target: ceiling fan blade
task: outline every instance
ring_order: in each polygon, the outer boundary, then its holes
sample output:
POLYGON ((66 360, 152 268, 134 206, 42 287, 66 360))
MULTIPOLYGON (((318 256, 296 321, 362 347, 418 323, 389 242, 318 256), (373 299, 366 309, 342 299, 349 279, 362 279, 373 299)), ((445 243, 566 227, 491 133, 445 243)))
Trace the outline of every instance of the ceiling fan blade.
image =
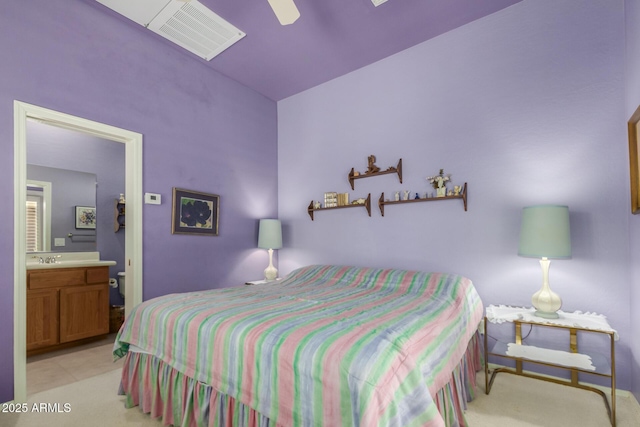
POLYGON ((281 25, 288 25, 293 23, 300 17, 300 13, 295 4, 293 0, 267 0, 271 6, 281 25))

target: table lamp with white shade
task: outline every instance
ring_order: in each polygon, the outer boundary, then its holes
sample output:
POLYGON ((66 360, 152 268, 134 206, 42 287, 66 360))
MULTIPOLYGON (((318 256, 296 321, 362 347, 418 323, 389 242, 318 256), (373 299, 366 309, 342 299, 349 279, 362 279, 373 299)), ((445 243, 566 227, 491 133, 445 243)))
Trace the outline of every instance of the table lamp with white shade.
POLYGON ((269 266, 264 271, 266 281, 267 280, 275 280, 279 271, 274 267, 272 260, 273 256, 273 250, 282 248, 282 237, 281 224, 280 220, 274 219, 261 219, 259 225, 258 247, 264 249, 268 249, 269 257, 269 266))
POLYGON ((549 285, 549 272, 550 258, 561 259, 571 258, 571 248, 568 206, 550 205, 537 205, 523 208, 521 229, 518 256, 539 258, 543 274, 542 288, 532 296, 532 303, 536 310, 535 314, 539 317, 548 318, 558 318, 557 311, 561 308, 562 302, 558 294, 552 291, 549 285))

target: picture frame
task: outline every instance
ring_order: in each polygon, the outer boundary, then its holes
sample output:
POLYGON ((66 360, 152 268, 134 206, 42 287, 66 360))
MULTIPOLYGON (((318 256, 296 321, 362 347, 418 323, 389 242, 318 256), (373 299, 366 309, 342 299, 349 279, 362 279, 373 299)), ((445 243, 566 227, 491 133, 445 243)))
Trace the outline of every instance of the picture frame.
POLYGON ((631 212, 634 214, 640 214, 640 173, 639 168, 640 162, 638 146, 638 142, 640 139, 640 106, 639 106, 628 121, 629 156, 630 166, 630 181, 631 203, 631 212))
POLYGON ((172 193, 172 234, 185 234, 215 236, 219 235, 219 213, 220 195, 188 190, 174 187, 172 193))
POLYGON ((96 208, 87 206, 75 206, 75 229, 96 229, 96 208))

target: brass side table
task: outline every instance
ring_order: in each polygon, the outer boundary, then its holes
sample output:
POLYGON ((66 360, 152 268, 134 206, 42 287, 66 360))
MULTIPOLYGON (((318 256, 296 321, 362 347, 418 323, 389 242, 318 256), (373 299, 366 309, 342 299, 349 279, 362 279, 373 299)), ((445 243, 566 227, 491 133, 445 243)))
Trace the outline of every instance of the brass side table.
POLYGON ((546 319, 534 316, 534 308, 499 306, 491 305, 487 307, 484 325, 485 379, 485 394, 489 394, 496 375, 501 372, 542 380, 595 392, 603 398, 612 426, 616 427, 615 374, 615 342, 618 338, 617 332, 611 327, 604 316, 591 313, 569 313, 558 311, 559 319, 546 319), (532 328, 539 328, 543 330, 551 328, 568 331, 568 351, 558 350, 523 344, 522 325, 528 325, 532 328), (578 352, 578 334, 604 334, 609 336, 610 347, 606 355, 586 352, 582 353, 578 352), (496 342, 490 352, 488 348, 488 323, 503 323, 505 322, 514 323, 514 342, 510 343, 496 342), (524 362, 564 369, 570 372, 570 379, 563 379, 544 376, 522 370, 524 362), (604 391, 579 382, 578 373, 585 373, 609 379, 611 389, 610 404, 604 391), (489 378, 488 357, 493 356, 515 360, 515 368, 503 367, 495 369, 489 378))

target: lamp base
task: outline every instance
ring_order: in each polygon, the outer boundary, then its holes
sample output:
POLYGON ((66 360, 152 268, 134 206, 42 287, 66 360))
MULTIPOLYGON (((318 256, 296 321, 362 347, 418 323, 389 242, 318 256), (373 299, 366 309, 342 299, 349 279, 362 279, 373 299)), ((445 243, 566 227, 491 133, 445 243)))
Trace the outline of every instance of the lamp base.
POLYGON ((278 272, 276 268, 272 267, 271 268, 267 267, 264 271, 264 273, 265 279, 269 281, 274 280, 277 278, 278 272))
POLYGON ((535 316, 548 319, 558 319, 559 317, 558 313, 556 312, 547 312, 536 310, 534 314, 535 316))
POLYGON ((268 267, 264 270, 265 279, 271 281, 271 280, 275 280, 277 278, 278 270, 273 266, 272 257, 273 253, 273 249, 268 249, 269 257, 269 263, 268 267))
POLYGON ((562 301, 558 294, 552 291, 549 286, 549 269, 550 261, 544 256, 540 261, 543 273, 543 281, 542 288, 532 296, 532 304, 536 309, 535 315, 539 317, 550 319, 556 319, 560 316, 556 313, 562 306, 562 301))

